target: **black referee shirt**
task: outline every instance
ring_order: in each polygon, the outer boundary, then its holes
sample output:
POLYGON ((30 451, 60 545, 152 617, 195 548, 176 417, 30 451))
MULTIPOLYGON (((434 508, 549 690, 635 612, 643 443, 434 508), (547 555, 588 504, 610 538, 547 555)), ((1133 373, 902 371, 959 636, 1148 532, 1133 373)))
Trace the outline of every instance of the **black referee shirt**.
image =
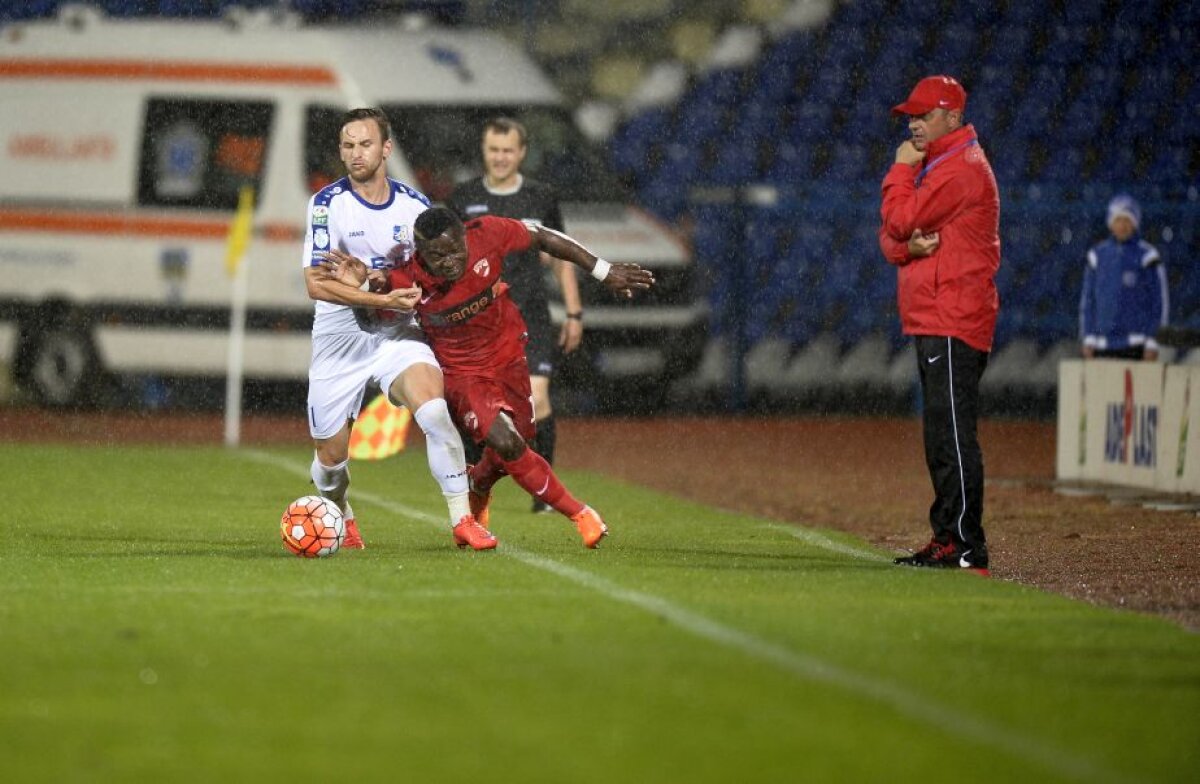
MULTIPOLYGON (((525 177, 517 191, 507 194, 494 194, 486 188, 482 178, 474 179, 459 185, 447 200, 446 206, 456 212, 464 222, 485 215, 535 221, 549 228, 562 232, 564 228, 556 194, 548 184, 525 177)), ((549 323, 548 299, 545 286, 544 271, 537 250, 531 250, 506 256, 502 278, 511 286, 511 296, 527 322, 544 319, 549 323)))

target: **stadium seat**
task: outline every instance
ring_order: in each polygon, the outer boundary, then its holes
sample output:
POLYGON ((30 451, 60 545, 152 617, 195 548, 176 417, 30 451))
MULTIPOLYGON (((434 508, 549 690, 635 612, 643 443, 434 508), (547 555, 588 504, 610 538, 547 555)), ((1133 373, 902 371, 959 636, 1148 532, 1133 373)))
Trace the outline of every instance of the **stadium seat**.
POLYGON ((812 157, 812 147, 807 144, 794 144, 786 142, 775 146, 773 159, 765 175, 765 180, 778 185, 792 185, 805 181, 811 173, 812 157))
POLYGON ((611 160, 619 173, 633 176, 640 179, 645 173, 650 148, 662 139, 666 132, 669 119, 669 111, 663 107, 644 111, 629 118, 614 134, 608 145, 611 160))
POLYGON ((1024 62, 1032 41, 1031 28, 1016 24, 1005 24, 994 32, 991 45, 983 61, 984 65, 994 66, 1000 68, 1010 67, 1013 62, 1024 62))
POLYGON ((1051 29, 1050 34, 1042 54, 1042 62, 1049 65, 1060 67, 1069 67, 1081 61, 1089 54, 1089 28, 1084 25, 1055 24, 1051 29))
POLYGON ((711 167, 700 178, 709 183, 732 186, 744 184, 757 178, 758 147, 742 143, 730 143, 718 147, 716 159, 711 167))
POLYGON ((826 176, 839 181, 850 181, 877 174, 868 170, 869 154, 867 148, 860 144, 837 144, 835 148, 826 176))
POLYGON ((60 4, 58 0, 25 0, 24 2, 0 4, 0 21, 17 21, 42 18, 53 16, 57 11, 60 4))

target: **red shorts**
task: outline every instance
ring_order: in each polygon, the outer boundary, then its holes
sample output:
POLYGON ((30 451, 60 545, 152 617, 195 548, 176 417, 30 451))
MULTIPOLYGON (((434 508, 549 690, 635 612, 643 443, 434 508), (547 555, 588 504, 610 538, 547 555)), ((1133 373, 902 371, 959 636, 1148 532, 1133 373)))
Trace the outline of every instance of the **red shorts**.
POLYGON ((502 411, 508 413, 518 433, 528 442, 536 434, 528 366, 523 357, 488 376, 459 374, 448 371, 444 375, 446 400, 455 419, 476 442, 482 443, 496 418, 502 411))

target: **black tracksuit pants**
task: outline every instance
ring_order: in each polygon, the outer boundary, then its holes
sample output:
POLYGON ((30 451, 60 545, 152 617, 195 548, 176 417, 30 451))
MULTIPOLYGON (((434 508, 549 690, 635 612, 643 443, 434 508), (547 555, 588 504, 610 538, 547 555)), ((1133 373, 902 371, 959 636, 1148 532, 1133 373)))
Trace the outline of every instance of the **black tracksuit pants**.
POLYGON ((923 399, 923 424, 925 456, 935 495, 930 511, 930 522, 935 539, 943 543, 958 542, 979 553, 986 553, 986 541, 982 525, 984 485, 984 467, 977 435, 980 381, 988 360, 988 353, 977 350, 958 339, 942 336, 916 336, 915 342, 923 399))

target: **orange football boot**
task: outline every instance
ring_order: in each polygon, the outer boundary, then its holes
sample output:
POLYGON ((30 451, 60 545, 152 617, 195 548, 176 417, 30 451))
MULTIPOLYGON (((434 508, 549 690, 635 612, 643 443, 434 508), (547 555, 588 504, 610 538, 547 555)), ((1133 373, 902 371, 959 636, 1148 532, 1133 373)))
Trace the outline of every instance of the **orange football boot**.
POLYGON ((582 510, 571 518, 580 534, 586 547, 595 549, 598 545, 601 539, 607 535, 608 529, 596 511, 589 506, 585 506, 582 510))
POLYGON ((341 547, 345 549, 365 549, 365 544, 361 536, 356 522, 356 518, 347 518, 344 525, 345 531, 341 547))
POLYGON ((475 551, 495 549, 498 543, 496 538, 486 529, 481 526, 473 515, 468 514, 464 516, 452 530, 455 543, 461 549, 469 546, 475 551))

